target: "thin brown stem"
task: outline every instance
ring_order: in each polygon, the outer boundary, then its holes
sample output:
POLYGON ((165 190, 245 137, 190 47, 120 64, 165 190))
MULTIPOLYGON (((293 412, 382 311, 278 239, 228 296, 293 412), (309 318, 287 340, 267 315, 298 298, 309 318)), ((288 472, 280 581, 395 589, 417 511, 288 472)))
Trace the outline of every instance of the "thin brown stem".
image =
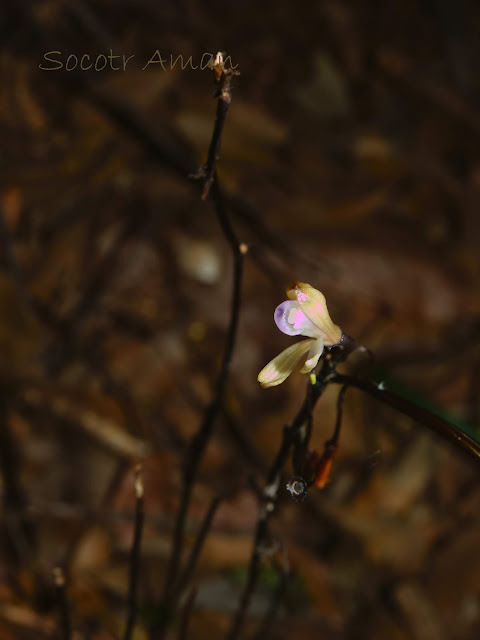
POLYGON ((329 481, 334 457, 337 451, 342 423, 344 398, 348 385, 343 385, 340 390, 337 400, 337 412, 334 430, 332 435, 324 444, 324 450, 321 456, 315 460, 312 465, 313 469, 313 478, 309 482, 309 486, 313 485, 318 489, 323 489, 329 481))
POLYGON ((228 110, 232 99, 231 92, 233 77, 240 74, 231 69, 223 69, 223 55, 218 53, 217 58, 214 64, 214 69, 219 87, 216 95, 217 99, 217 109, 214 129, 209 147, 206 165, 200 170, 200 176, 203 177, 203 188, 201 198, 205 200, 215 179, 216 171, 216 166, 220 150, 222 134, 225 123, 228 110))
POLYGON ((68 598, 64 573, 62 569, 57 566, 53 571, 53 577, 58 609, 59 611, 59 623, 62 640, 71 640, 72 636, 72 627, 70 603, 68 598))
MULTIPOLYGON (((229 323, 221 366, 216 381, 212 400, 206 409, 199 428, 188 446, 184 467, 180 503, 174 528, 172 549, 168 564, 164 586, 163 605, 165 616, 152 630, 153 636, 158 632, 160 638, 164 636, 170 612, 176 605, 172 586, 176 583, 180 567, 181 555, 184 545, 186 519, 198 470, 206 448, 211 437, 216 419, 222 407, 223 399, 235 346, 240 310, 244 247, 238 240, 228 215, 223 194, 216 172, 216 157, 207 161, 207 169, 202 173, 202 177, 209 177, 209 171, 213 171, 213 181, 211 185, 210 195, 213 202, 219 225, 231 249, 233 260, 233 276, 229 323)), ((212 138, 217 140, 210 144, 210 148, 218 148, 225 118, 223 118, 221 128, 216 120, 212 138)), ((220 86, 226 88, 224 84, 220 80, 220 86)), ((219 99, 224 100, 221 91, 219 99)))
POLYGON ((270 637, 272 627, 279 612, 282 601, 285 597, 290 575, 290 570, 288 558, 285 547, 282 545, 283 558, 281 565, 277 566, 277 568, 279 579, 279 583, 273 592, 271 600, 265 615, 256 632, 251 640, 261 640, 270 637))
POLYGON ((188 630, 192 611, 194 606, 197 594, 197 590, 194 586, 190 591, 188 596, 182 609, 180 623, 178 629, 177 640, 187 640, 189 636, 188 630))
POLYGON ((135 517, 134 526, 134 535, 130 555, 129 575, 128 604, 127 617, 125 631, 123 636, 124 640, 131 640, 132 635, 134 630, 138 613, 138 586, 140 574, 140 552, 144 521, 144 489, 141 474, 141 466, 137 465, 135 469, 135 477, 134 484, 136 499, 135 517))
POLYGON ((300 430, 304 428, 306 423, 311 419, 311 415, 316 403, 322 394, 327 384, 324 379, 331 366, 330 362, 324 361, 322 368, 323 375, 318 376, 314 384, 309 383, 305 400, 296 416, 290 425, 284 427, 282 441, 276 456, 269 470, 266 485, 263 492, 263 502, 260 507, 260 512, 256 527, 246 583, 243 590, 237 610, 234 616, 230 630, 226 636, 227 640, 236 640, 241 632, 261 570, 261 563, 263 551, 268 538, 268 529, 269 521, 275 511, 278 499, 282 474, 284 468, 288 460, 291 450, 298 438, 300 430))
POLYGON ((188 584, 196 568, 206 537, 210 530, 213 519, 223 497, 218 496, 213 499, 203 521, 190 554, 186 562, 183 570, 178 580, 174 590, 176 598, 180 597, 183 591, 188 584))

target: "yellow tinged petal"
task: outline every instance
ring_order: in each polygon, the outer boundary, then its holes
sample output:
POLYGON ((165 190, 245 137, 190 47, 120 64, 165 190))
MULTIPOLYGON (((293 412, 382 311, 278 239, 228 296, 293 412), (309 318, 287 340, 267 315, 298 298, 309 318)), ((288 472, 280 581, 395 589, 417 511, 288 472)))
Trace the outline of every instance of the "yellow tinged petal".
POLYGON ((331 346, 340 342, 342 335, 342 330, 332 322, 327 308, 325 296, 309 284, 300 282, 296 282, 287 291, 287 295, 289 299, 297 301, 301 309, 308 319, 318 327, 324 336, 324 345, 331 346))
POLYGON ((257 378, 263 388, 267 388, 281 384, 293 371, 302 357, 317 340, 313 338, 309 338, 291 345, 278 355, 262 369, 257 378))
POLYGON ((307 359, 303 367, 299 372, 303 374, 309 373, 317 366, 319 359, 323 352, 324 348, 324 342, 323 338, 318 338, 315 342, 311 347, 307 355, 307 359))

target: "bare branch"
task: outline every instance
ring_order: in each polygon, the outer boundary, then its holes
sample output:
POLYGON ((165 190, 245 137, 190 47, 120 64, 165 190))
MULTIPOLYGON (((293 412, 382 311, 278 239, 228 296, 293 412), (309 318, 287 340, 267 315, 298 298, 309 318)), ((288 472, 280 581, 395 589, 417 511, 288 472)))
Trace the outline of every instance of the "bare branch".
POLYGON ((325 441, 323 454, 317 459, 312 462, 313 478, 311 482, 317 489, 323 489, 329 481, 334 457, 337 451, 342 422, 344 397, 348 386, 345 385, 341 387, 337 400, 337 412, 334 430, 332 437, 325 441))
POLYGON ((67 593, 64 572, 59 566, 53 569, 53 576, 59 614, 59 620, 62 637, 62 640, 71 640, 72 636, 72 628, 70 604, 67 593))
POLYGON ((216 171, 216 166, 219 155, 222 134, 228 110, 232 99, 231 92, 232 79, 240 73, 224 67, 223 58, 223 54, 219 52, 213 65, 217 83, 219 86, 216 94, 217 102, 217 110, 214 128, 208 152, 206 165, 199 170, 197 177, 203 178, 203 186, 201 199, 205 200, 215 179, 216 171))
POLYGON ((135 517, 134 526, 134 536, 130 554, 129 580, 128 599, 128 608, 126 626, 123 638, 126 640, 131 640, 137 618, 138 610, 138 585, 140 573, 140 551, 144 520, 144 489, 141 475, 142 471, 141 465, 137 465, 135 469, 135 475, 134 484, 136 499, 135 517))
POLYGON ((189 636, 188 631, 191 614, 194 606, 197 593, 197 588, 192 588, 187 598, 184 606, 181 613, 181 617, 177 637, 178 640, 187 640, 189 636))
POLYGON ((285 546, 282 543, 282 562, 277 567, 279 579, 279 583, 272 594, 271 601, 264 617, 257 631, 251 640, 261 640, 270 637, 272 625, 273 625, 278 614, 281 603, 284 598, 290 577, 290 569, 288 557, 285 546))
MULTIPOLYGON (((233 274, 232 293, 230 307, 230 319, 221 366, 216 381, 212 400, 206 409, 199 428, 188 446, 184 467, 181 498, 173 534, 173 542, 164 585, 163 603, 165 610, 175 605, 172 599, 172 587, 176 582, 179 570, 181 554, 184 545, 185 525, 192 494, 198 471, 204 452, 211 437, 215 421, 222 407, 223 399, 235 346, 240 309, 240 302, 243 271, 243 257, 245 253, 245 246, 239 242, 228 216, 222 191, 218 182, 216 161, 212 164, 214 177, 210 193, 215 209, 220 227, 231 249, 233 258, 233 274)), ((223 117, 221 128, 216 121, 212 137, 220 138, 224 121, 223 117)), ((153 631, 159 631, 161 637, 165 631, 168 615, 160 624, 161 629, 153 631)), ((220 144, 219 138, 215 144, 220 144)))
POLYGON ((184 568, 178 580, 174 590, 176 598, 180 597, 183 591, 188 584, 192 576, 198 562, 206 537, 210 530, 213 519, 220 503, 221 503, 222 497, 218 496, 213 499, 203 521, 188 559, 185 564, 184 568))
POLYGON ((275 511, 281 482, 282 472, 288 460, 292 448, 298 440, 301 431, 311 420, 311 415, 316 403, 328 384, 325 380, 332 367, 332 362, 324 359, 321 374, 309 382, 305 400, 296 416, 290 425, 284 427, 283 438, 276 456, 269 470, 266 485, 263 492, 263 498, 257 523, 245 587, 241 596, 239 605, 233 619, 231 627, 227 635, 227 640, 236 640, 241 632, 250 603, 257 584, 261 569, 262 552, 268 537, 268 523, 275 511))

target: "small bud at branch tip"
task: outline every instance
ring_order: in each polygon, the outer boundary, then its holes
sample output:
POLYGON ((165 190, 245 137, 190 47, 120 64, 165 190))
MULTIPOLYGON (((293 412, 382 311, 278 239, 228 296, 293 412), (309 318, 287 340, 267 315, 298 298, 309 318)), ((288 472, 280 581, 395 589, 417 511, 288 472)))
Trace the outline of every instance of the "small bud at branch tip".
POLYGON ((135 467, 134 474, 135 474, 134 485, 136 497, 138 499, 143 498, 144 493, 144 489, 141 475, 142 471, 142 467, 140 464, 135 467))
POLYGON ((56 586, 61 588, 65 586, 65 577, 63 571, 60 567, 55 567, 52 572, 55 585, 56 586))

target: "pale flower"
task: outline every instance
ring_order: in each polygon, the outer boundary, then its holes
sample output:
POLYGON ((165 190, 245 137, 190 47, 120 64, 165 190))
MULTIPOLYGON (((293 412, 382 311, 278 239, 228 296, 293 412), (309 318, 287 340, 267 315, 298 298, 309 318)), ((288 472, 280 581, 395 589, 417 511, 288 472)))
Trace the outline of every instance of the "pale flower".
POLYGON ((287 292, 288 300, 279 304, 274 313, 274 319, 277 326, 282 332, 288 335, 302 335, 308 338, 288 347, 264 367, 258 376, 258 380, 264 388, 280 385, 293 371, 304 355, 308 354, 300 373, 309 373, 316 367, 325 347, 330 347, 341 343, 343 333, 341 329, 333 323, 329 315, 324 295, 310 285, 302 282, 296 282, 287 292))

